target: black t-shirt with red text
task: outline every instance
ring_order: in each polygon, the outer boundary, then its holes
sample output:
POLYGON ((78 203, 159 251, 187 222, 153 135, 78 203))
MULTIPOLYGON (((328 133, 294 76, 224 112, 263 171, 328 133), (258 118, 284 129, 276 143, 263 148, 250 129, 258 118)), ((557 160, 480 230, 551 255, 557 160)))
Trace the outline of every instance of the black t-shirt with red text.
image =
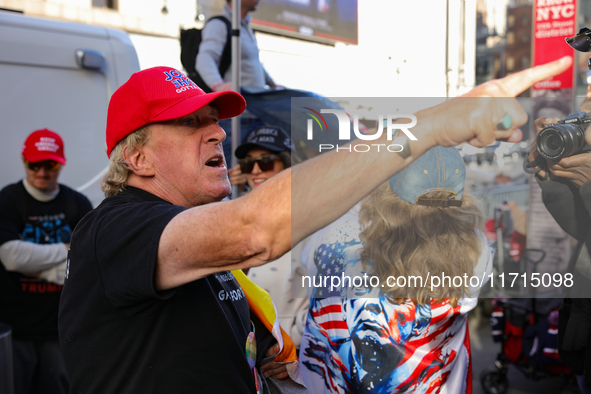
POLYGON ((248 305, 245 295, 231 272, 221 272, 168 291, 159 292, 154 289, 154 273, 160 236, 171 219, 188 208, 175 206, 143 190, 129 187, 125 193, 108 198, 79 224, 72 237, 67 274, 60 304, 59 320, 60 344, 71 381, 71 393, 255 393, 254 379, 245 355, 246 340, 251 328, 248 305))
MULTIPOLYGON (((66 186, 60 185, 60 191, 53 200, 45 202, 38 201, 29 194, 21 181, 7 186, 0 193, 0 245, 12 240, 20 240, 41 244, 69 243, 72 231, 81 218, 92 209, 92 205, 86 197, 66 186)), ((57 319, 59 299, 62 286, 37 278, 6 270, 3 264, 0 264, 0 322, 10 324, 13 337, 20 340, 57 340, 57 319)))

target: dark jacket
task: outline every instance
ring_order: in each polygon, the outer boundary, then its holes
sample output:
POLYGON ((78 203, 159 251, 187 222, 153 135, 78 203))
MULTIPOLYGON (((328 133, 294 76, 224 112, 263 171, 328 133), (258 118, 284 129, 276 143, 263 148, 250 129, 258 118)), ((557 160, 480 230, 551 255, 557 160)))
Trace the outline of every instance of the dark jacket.
POLYGON ((577 254, 576 263, 573 267, 574 283, 573 287, 569 289, 569 297, 565 298, 560 309, 558 344, 560 356, 577 375, 584 375, 587 387, 591 387, 591 266, 588 252, 591 248, 591 233, 589 229, 591 225, 591 181, 587 182, 579 189, 570 182, 565 180, 541 180, 536 178, 542 190, 542 195, 545 206, 562 229, 576 239, 579 243, 574 252, 577 254))

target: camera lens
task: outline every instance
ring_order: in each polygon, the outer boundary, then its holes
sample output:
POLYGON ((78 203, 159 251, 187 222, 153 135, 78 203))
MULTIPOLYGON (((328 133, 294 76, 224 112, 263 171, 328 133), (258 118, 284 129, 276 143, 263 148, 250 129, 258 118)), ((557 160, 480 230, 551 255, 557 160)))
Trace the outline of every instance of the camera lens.
POLYGON ((563 158, 575 154, 585 146, 584 133, 584 129, 575 124, 556 124, 543 129, 539 134, 536 141, 538 150, 541 156, 547 160, 558 161, 563 158))
POLYGON ((538 136, 537 141, 537 147, 540 154, 547 160, 558 160, 559 156, 560 158, 565 149, 565 142, 563 136, 560 131, 552 127, 549 127, 542 130, 538 136))
POLYGON ((555 135, 549 135, 546 141, 548 148, 553 151, 559 151, 561 148, 563 144, 561 138, 555 135))

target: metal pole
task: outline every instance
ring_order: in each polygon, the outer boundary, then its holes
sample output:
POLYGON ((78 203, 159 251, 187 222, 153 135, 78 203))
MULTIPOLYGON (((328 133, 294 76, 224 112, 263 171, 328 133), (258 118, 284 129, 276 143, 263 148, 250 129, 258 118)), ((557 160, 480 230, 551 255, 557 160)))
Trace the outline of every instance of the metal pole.
POLYGON ((0 394, 14 394, 13 360, 12 341, 12 331, 11 326, 0 322, 0 394))
POLYGON ((449 0, 446 0, 446 20, 445 43, 445 69, 446 91, 446 98, 450 98, 450 90, 449 71, 450 73, 449 64, 449 32, 450 28, 449 25, 450 21, 449 14, 449 0))
MULTIPOLYGON (((241 0, 232 0, 232 58, 231 62, 232 72, 232 89, 237 92, 240 92, 240 58, 241 54, 240 41, 241 9, 241 0)), ((238 164, 238 162, 234 154, 235 149, 239 146, 241 137, 240 124, 240 117, 235 117, 231 119, 232 137, 231 141, 232 143, 231 164, 232 168, 238 164)), ((237 198, 239 194, 238 190, 238 186, 232 186, 232 199, 237 198)))

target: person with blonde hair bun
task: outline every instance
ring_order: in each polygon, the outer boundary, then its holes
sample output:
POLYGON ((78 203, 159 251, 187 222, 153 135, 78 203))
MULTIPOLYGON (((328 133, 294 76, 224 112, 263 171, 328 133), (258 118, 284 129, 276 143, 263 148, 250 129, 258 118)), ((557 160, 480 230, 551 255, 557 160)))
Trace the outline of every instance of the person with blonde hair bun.
POLYGON ((476 306, 478 295, 492 269, 493 251, 480 229, 482 225, 482 216, 472 197, 464 192, 465 170, 463 160, 455 148, 435 147, 379 187, 344 216, 313 235, 301 258, 312 276, 310 310, 301 346, 300 355, 306 385, 313 393, 404 393, 419 392, 464 393, 471 391, 470 354, 467 313, 476 306), (326 276, 328 287, 320 284, 326 276))

